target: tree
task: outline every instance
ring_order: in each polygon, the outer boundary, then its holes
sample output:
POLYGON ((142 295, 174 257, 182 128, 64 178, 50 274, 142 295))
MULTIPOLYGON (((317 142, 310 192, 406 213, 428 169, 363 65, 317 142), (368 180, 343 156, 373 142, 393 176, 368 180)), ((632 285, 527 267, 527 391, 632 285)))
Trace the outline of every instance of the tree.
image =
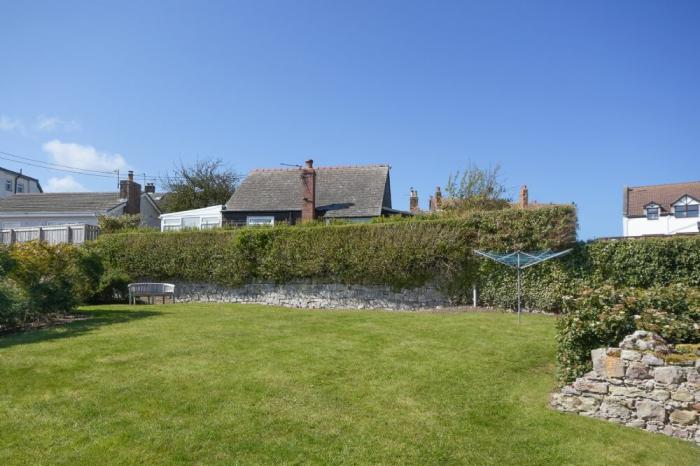
POLYGON ((457 171, 449 176, 446 188, 446 193, 448 197, 444 202, 444 207, 448 209, 461 210, 495 210, 509 207, 510 200, 505 197, 506 189, 501 180, 500 165, 496 164, 495 166, 484 169, 470 163, 464 172, 457 171))
POLYGON ((201 208, 219 204, 225 204, 234 192, 240 180, 240 175, 224 165, 223 161, 219 159, 197 160, 193 166, 186 166, 182 163, 176 167, 173 173, 167 176, 166 187, 168 194, 164 197, 165 211, 169 212, 201 208))

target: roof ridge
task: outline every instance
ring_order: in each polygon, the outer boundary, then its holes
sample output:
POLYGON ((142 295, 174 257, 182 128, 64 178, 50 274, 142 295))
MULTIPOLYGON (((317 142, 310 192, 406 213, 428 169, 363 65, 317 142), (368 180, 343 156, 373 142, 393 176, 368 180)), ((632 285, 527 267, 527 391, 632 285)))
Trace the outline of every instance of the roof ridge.
MULTIPOLYGON (((389 168, 391 166, 387 163, 380 164, 375 164, 353 165, 324 166, 314 167, 315 170, 332 170, 337 169, 360 168, 380 168, 385 167, 389 168)), ((253 169, 250 173, 263 172, 293 171, 295 171, 304 168, 300 166, 301 167, 295 168, 261 168, 253 169)))
POLYGON ((673 183, 662 183, 649 185, 633 186, 629 186, 626 188, 630 189, 651 188, 653 187, 672 186, 690 184, 700 184, 700 180, 696 181, 677 182, 673 183))

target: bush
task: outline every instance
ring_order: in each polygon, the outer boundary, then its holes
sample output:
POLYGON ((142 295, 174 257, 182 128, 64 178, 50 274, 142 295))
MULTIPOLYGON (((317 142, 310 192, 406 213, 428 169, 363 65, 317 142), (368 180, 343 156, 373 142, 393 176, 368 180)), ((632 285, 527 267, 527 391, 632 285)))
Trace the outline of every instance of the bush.
POLYGON ((244 228, 233 230, 175 232, 171 233, 130 233, 101 236, 88 247, 102 256, 108 268, 124 272, 131 280, 177 280, 215 283, 232 286, 258 281, 281 283, 303 280, 331 283, 390 285, 395 288, 407 288, 433 283, 458 296, 474 281, 478 265, 472 253, 473 248, 494 249, 559 249, 575 242, 576 215, 573 207, 559 206, 547 209, 525 210, 512 209, 495 212, 474 212, 462 218, 415 221, 398 221, 385 223, 261 228, 244 228))
POLYGON ((20 288, 12 281, 6 278, 0 278, 0 331, 8 328, 12 328, 26 321, 27 317, 28 309, 26 297, 20 288))
POLYGON ((98 218, 98 225, 102 234, 107 234, 132 230, 137 230, 140 226, 141 216, 138 214, 124 214, 126 215, 114 216, 107 216, 103 215, 98 218))
POLYGON ((565 301, 565 312, 558 321, 557 330, 559 377, 562 382, 570 381, 591 369, 590 351, 595 348, 618 345, 626 335, 638 330, 649 330, 657 333, 672 343, 700 343, 700 289, 681 284, 655 287, 645 290, 630 288, 618 288, 608 285, 595 289, 586 289, 578 296, 565 301))

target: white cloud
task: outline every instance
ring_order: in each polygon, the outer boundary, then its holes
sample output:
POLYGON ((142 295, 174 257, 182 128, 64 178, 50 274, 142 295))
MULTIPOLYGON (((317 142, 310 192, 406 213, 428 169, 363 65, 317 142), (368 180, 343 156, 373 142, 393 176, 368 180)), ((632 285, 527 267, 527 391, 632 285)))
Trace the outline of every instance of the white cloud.
POLYGON ((55 177, 51 177, 48 181, 45 191, 50 192, 84 192, 88 190, 71 176, 69 175, 61 178, 55 177))
POLYGON ((65 143, 57 139, 53 139, 42 146, 44 151, 48 153, 54 162, 63 165, 81 169, 92 170, 113 171, 118 169, 122 170, 128 166, 123 156, 117 153, 113 154, 105 152, 99 152, 92 146, 83 145, 75 143, 65 143))
POLYGON ((74 120, 65 120, 58 117, 48 117, 41 114, 36 120, 35 129, 39 131, 50 132, 58 131, 69 132, 79 131, 81 128, 80 123, 74 120))
POLYGON ((0 115, 0 131, 10 132, 14 132, 25 133, 25 127, 21 119, 13 118, 6 115, 0 115))

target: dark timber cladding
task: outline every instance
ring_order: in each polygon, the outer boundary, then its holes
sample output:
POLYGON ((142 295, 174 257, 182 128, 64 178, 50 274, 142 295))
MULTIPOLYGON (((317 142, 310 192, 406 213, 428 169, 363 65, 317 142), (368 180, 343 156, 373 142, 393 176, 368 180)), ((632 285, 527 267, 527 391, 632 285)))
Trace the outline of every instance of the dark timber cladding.
POLYGON ((229 223, 245 224, 247 216, 274 216, 276 222, 296 223, 303 218, 310 218, 313 214, 316 218, 367 219, 384 215, 402 213, 391 209, 391 191, 388 165, 378 165, 314 168, 310 159, 304 168, 256 170, 250 173, 244 180, 227 203, 224 212, 224 220, 229 223))

